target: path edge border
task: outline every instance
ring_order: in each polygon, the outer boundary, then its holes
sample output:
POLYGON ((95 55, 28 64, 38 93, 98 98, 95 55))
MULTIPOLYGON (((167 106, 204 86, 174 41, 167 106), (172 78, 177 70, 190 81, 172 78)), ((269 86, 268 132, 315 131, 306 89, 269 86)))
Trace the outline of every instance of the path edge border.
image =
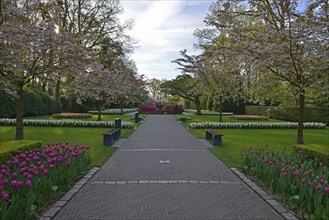
POLYGON ((252 181, 240 171, 236 168, 232 167, 230 169, 246 184, 264 200, 276 211, 280 214, 287 220, 297 220, 299 219, 288 211, 290 210, 288 210, 276 201, 273 197, 269 195, 256 184, 252 181))
POLYGON ((73 187, 67 192, 49 208, 43 213, 39 219, 40 220, 50 220, 55 217, 55 216, 68 202, 81 188, 85 185, 100 168, 98 167, 94 167, 88 171, 79 181, 75 183, 73 187))

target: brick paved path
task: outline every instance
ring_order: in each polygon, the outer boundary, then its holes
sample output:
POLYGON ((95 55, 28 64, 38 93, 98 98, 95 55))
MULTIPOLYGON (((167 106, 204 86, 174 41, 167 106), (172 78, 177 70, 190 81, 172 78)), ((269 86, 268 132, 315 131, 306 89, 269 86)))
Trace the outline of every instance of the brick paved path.
POLYGON ((72 199, 56 216, 55 220, 108 219, 245 219, 282 219, 281 215, 274 211, 270 206, 248 187, 221 162, 171 116, 163 116, 152 115, 142 124, 95 175, 72 199))

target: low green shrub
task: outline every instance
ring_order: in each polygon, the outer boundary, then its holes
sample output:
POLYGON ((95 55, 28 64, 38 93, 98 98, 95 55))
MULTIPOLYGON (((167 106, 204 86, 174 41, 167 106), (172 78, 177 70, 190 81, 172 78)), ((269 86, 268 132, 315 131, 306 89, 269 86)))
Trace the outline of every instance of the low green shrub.
MULTIPOLYGON (((246 106, 246 114, 255 115, 260 115, 269 117, 275 119, 289 121, 298 121, 298 115, 299 115, 297 107, 288 107, 268 106, 246 106)), ((329 114, 329 108, 327 107, 306 107, 305 110, 305 117, 304 121, 307 122, 320 122, 328 124, 329 114)))
POLYGON ((298 145, 294 146, 294 152, 299 153, 306 158, 310 159, 315 160, 329 167, 329 147, 321 146, 323 145, 313 144, 309 144, 307 145, 298 145))
POLYGON ((35 140, 19 140, 15 141, 11 141, 5 142, 0 143, 1 147, 0 148, 0 164, 4 164, 7 161, 12 159, 13 155, 16 155, 22 153, 31 149, 40 148, 42 144, 41 141, 35 140))

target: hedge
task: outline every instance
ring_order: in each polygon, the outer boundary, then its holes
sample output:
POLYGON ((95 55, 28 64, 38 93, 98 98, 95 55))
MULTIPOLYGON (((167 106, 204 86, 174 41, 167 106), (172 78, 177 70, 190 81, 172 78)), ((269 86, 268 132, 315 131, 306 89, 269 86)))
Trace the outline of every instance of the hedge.
POLYGON ((39 148, 41 147, 42 143, 41 141, 33 140, 19 140, 15 141, 1 142, 0 155, 0 164, 4 164, 5 163, 9 160, 11 160, 14 155, 17 155, 26 151, 29 151, 30 149, 39 148))
POLYGON ((329 167, 329 148, 321 145, 313 144, 309 144, 305 145, 297 145, 293 147, 294 152, 299 153, 300 153, 309 159, 316 160, 320 162, 324 165, 329 167))
MULTIPOLYGON (((281 120, 297 122, 299 113, 298 112, 298 108, 296 107, 289 107, 267 106, 246 106, 246 114, 255 115, 259 115, 266 116, 270 118, 281 120)), ((329 107, 306 107, 305 110, 305 122, 319 122, 329 124, 329 107)))
MULTIPOLYGON (((31 116, 48 115, 61 112, 61 103, 56 102, 47 94, 41 92, 29 90, 24 90, 24 116, 31 116)), ((0 109, 0 118, 14 118, 16 114, 16 99, 14 95, 7 93, 4 89, 0 89, 1 102, 0 109)))

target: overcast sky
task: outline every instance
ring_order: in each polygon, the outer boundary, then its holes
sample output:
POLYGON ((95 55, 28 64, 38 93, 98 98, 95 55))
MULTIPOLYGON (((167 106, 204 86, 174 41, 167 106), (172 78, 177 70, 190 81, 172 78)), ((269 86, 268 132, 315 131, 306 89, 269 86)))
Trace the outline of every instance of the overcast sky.
POLYGON ((213 1, 203 0, 159 0, 155 1, 125 0, 121 0, 124 10, 124 14, 120 16, 120 20, 134 19, 134 28, 129 34, 139 41, 138 44, 139 48, 134 53, 132 57, 137 66, 139 74, 144 74, 147 78, 168 79, 172 79, 179 75, 180 71, 175 69, 179 66, 170 61, 180 57, 179 50, 187 49, 189 54, 199 53, 193 48, 193 44, 197 42, 193 35, 194 29, 205 27, 203 20, 208 12, 209 7, 213 1))

